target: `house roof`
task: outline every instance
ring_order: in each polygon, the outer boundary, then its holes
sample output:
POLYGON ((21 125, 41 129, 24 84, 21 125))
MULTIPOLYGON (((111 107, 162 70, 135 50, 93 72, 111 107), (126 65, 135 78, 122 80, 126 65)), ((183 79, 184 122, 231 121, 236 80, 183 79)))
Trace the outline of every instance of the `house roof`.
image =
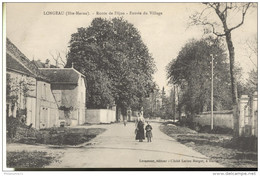
POLYGON ((51 83, 60 84, 78 84, 78 80, 81 76, 84 77, 86 77, 79 72, 73 68, 40 68, 41 72, 46 76, 49 78, 51 83))
POLYGON ((7 69, 32 76, 38 78, 45 80, 49 80, 42 74, 41 74, 40 70, 33 64, 31 62, 13 43, 7 38, 6 41, 6 63, 7 69))
POLYGON ((6 65, 8 70, 19 72, 19 73, 24 74, 29 76, 33 76, 33 77, 35 76, 32 72, 19 62, 15 59, 9 54, 7 52, 6 57, 6 65))

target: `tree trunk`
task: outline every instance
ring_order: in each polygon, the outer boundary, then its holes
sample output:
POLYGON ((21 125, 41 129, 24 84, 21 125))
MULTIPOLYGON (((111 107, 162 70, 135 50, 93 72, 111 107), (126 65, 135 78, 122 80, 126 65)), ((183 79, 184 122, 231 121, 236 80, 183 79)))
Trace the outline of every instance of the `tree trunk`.
POLYGON ((230 70, 231 80, 232 98, 233 108, 234 126, 234 135, 235 137, 238 136, 239 132, 239 114, 238 103, 237 86, 237 82, 236 77, 234 71, 235 62, 234 61, 235 55, 234 48, 230 32, 227 32, 226 35, 226 42, 228 47, 230 63, 230 70))
POLYGON ((118 123, 120 119, 121 109, 117 104, 116 109, 116 120, 118 123))
POLYGON ((230 66, 231 83, 232 95, 232 99, 233 105, 237 105, 238 103, 237 87, 237 83, 236 78, 234 71, 235 61, 234 63, 235 54, 233 44, 231 37, 231 33, 230 32, 226 34, 226 40, 229 52, 230 66))

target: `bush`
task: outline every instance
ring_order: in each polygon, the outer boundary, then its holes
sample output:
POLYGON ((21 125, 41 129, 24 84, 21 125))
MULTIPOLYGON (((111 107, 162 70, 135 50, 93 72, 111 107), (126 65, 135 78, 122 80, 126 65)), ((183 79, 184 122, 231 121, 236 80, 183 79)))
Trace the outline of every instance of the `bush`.
POLYGON ((229 142, 225 144, 225 147, 234 148, 232 149, 237 149, 245 151, 257 151, 258 139, 257 137, 253 136, 249 137, 243 137, 231 138, 233 139, 229 142))
POLYGON ((220 134, 233 134, 233 130, 229 128, 222 127, 216 126, 213 127, 213 130, 211 130, 211 126, 209 125, 203 126, 198 123, 193 123, 191 128, 196 131, 202 133, 220 134))
POLYGON ((192 118, 181 118, 179 122, 180 125, 183 126, 187 127, 192 128, 193 126, 192 118))
POLYGON ((105 129, 101 128, 96 128, 84 129, 76 128, 74 129, 70 128, 58 127, 54 127, 49 129, 45 129, 37 130, 32 128, 28 129, 29 128, 25 125, 21 126, 16 124, 13 126, 11 126, 15 123, 20 123, 14 118, 9 121, 9 131, 14 130, 8 133, 8 135, 12 134, 13 138, 7 138, 7 142, 9 143, 13 142, 17 142, 29 144, 33 144, 38 143, 42 144, 59 145, 76 145, 81 144, 90 140, 94 138, 99 134, 105 131, 105 129))
POLYGON ((7 137, 10 138, 14 138, 16 135, 17 129, 20 123, 20 121, 18 119, 11 116, 12 117, 7 117, 7 137))

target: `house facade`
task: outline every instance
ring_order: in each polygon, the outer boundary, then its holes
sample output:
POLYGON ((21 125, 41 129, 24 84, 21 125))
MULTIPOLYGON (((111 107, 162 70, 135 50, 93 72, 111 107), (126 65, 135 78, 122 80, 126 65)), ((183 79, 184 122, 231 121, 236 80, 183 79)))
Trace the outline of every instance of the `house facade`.
POLYGON ((39 68, 46 77, 50 78, 51 88, 52 93, 54 96, 59 109, 59 120, 64 121, 66 125, 71 126, 81 125, 85 123, 85 114, 86 106, 85 108, 86 90, 86 85, 85 76, 73 68, 39 68))
POLYGON ((49 82, 41 81, 43 80, 38 80, 37 83, 37 88, 36 107, 36 111, 38 114, 36 122, 36 127, 40 129, 54 127, 54 126, 58 126, 60 125, 59 116, 58 106, 55 100, 54 96, 51 91, 51 85, 49 82))
POLYGON ((50 88, 50 82, 48 78, 43 75, 40 71, 8 38, 6 41, 6 76, 7 80, 6 85, 7 90, 6 95, 6 114, 7 118, 11 116, 17 118, 21 118, 22 121, 28 125, 32 124, 32 127, 39 129, 43 128, 47 128, 59 125, 58 117, 59 117, 58 107, 55 100, 50 88))
POLYGON ((34 75, 25 69, 24 66, 14 60, 12 56, 11 56, 8 52, 6 62, 7 60, 6 81, 7 86, 6 103, 6 109, 7 117, 11 116, 15 117, 21 115, 26 115, 26 109, 30 112, 32 112, 27 115, 31 115, 31 113, 35 114, 35 110, 31 107, 27 107, 27 102, 36 102, 36 79, 35 75, 34 75))

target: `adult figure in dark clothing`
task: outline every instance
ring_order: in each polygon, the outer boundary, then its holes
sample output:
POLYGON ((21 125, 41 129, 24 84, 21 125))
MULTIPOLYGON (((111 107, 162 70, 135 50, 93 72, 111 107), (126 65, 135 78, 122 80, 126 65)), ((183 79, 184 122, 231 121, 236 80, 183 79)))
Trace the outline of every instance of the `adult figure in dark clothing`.
POLYGON ((139 142, 143 142, 144 138, 145 140, 144 129, 144 123, 140 118, 139 121, 138 121, 136 130, 137 130, 136 136, 136 140, 139 140, 139 142))

